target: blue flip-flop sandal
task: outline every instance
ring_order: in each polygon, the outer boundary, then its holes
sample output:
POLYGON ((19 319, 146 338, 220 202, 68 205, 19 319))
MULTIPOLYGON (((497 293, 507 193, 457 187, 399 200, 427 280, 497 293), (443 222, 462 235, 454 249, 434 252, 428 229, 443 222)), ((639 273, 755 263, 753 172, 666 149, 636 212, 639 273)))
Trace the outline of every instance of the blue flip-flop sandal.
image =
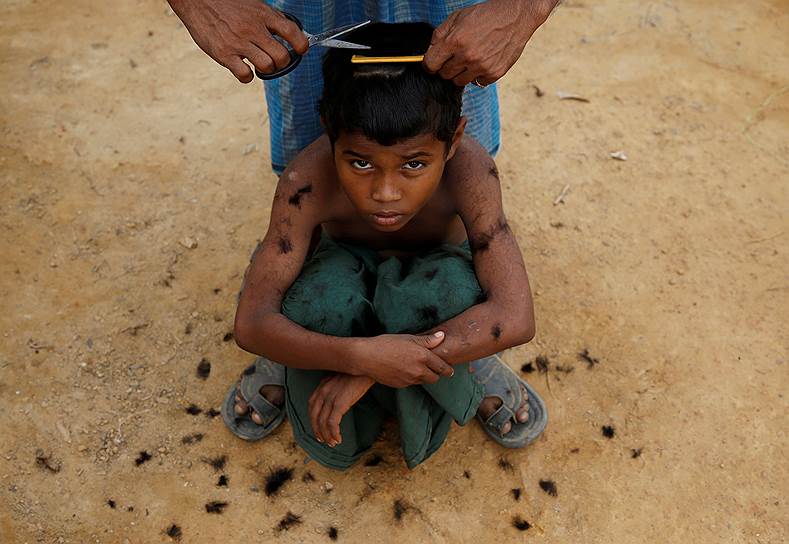
POLYGON ((250 441, 258 440, 270 434, 283 420, 285 416, 285 407, 279 407, 267 400, 260 392, 261 388, 266 385, 275 385, 284 386, 285 375, 283 366, 259 356, 244 372, 238 388, 239 393, 244 400, 262 419, 263 424, 258 424, 252 420, 249 413, 241 415, 235 413, 235 396, 237 388, 235 384, 231 386, 225 398, 221 408, 222 417, 225 424, 231 432, 243 439, 250 441))
POLYGON ((496 354, 488 357, 471 362, 471 366, 474 370, 472 376, 485 387, 485 396, 496 396, 503 402, 498 409, 485 419, 477 415, 485 431, 494 441, 508 448, 521 448, 535 440, 545 429, 548 419, 545 403, 531 386, 514 373, 496 354), (522 385, 528 395, 529 416, 527 422, 519 423, 516 418, 516 411, 523 403, 522 385), (511 430, 505 434, 501 433, 504 426, 509 420, 512 424, 511 430))

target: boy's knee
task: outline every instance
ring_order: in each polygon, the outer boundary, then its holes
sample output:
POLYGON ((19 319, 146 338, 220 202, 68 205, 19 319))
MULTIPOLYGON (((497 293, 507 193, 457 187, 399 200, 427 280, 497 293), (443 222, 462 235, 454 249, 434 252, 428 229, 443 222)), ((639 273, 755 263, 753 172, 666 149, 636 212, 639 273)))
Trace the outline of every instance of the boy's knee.
POLYGON ((360 336, 364 334, 373 315, 370 303, 366 298, 366 289, 363 282, 358 278, 347 276, 343 278, 336 275, 327 276, 315 275, 305 281, 299 281, 293 285, 284 298, 282 304, 282 313, 291 320, 309 330, 333 336, 360 336))
POLYGON ((388 264, 391 269, 380 274, 375 299, 376 314, 387 332, 398 333, 412 333, 427 330, 461 313, 470 307, 484 300, 484 295, 474 272, 471 260, 460 251, 456 254, 449 251, 439 257, 430 257, 418 260, 404 274, 401 263, 388 264))

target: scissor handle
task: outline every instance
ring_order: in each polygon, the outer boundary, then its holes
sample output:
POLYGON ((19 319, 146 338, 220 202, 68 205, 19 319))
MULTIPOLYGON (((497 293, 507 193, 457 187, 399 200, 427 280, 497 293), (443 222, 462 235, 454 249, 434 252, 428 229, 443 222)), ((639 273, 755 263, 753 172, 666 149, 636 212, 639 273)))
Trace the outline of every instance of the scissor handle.
MULTIPOLYGON (((295 52, 291 46, 284 40, 275 35, 274 38, 285 46, 290 56, 290 61, 285 67, 278 71, 271 73, 264 73, 255 69, 255 75, 262 80, 272 80, 283 76, 294 70, 300 63, 302 59, 302 56, 295 52)), ((281 13, 296 24, 299 29, 303 31, 303 27, 301 21, 295 16, 287 12, 282 11, 281 13)))

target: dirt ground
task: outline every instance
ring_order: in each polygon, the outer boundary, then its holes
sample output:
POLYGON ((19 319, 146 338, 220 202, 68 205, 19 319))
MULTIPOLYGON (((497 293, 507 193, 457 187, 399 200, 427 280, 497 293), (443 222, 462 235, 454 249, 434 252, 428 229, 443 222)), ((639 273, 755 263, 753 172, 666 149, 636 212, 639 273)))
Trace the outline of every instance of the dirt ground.
POLYGON ((538 332, 533 343, 506 353, 505 360, 534 385, 547 401, 551 420, 544 436, 524 451, 508 451, 490 442, 476 423, 454 428, 440 452, 413 471, 406 470, 390 429, 361 465, 341 474, 306 461, 286 424, 264 442, 249 444, 234 438, 211 413, 250 357, 230 339, 235 299, 251 250, 265 231, 275 179, 269 170, 268 127, 260 82, 244 87, 200 52, 162 0, 115 2, 7 0, 0 5, 0 346, 0 542, 329 542, 332 526, 339 542, 737 542, 780 543, 789 540, 788 408, 789 234, 789 5, 785 0, 653 2, 567 1, 533 38, 521 60, 500 84, 504 145, 498 158, 508 216, 523 248, 535 294, 538 332), (276 468, 292 468, 293 478, 268 497, 265 477, 276 468), (540 355, 549 359, 547 372, 519 370, 540 355), (205 380, 195 371, 203 358, 212 364, 205 380), (301 518, 286 529, 279 525, 289 512, 301 518), (574 93, 589 101, 559 99, 558 92, 574 93), (518 518, 531 526, 522 532, 513 525, 518 518))

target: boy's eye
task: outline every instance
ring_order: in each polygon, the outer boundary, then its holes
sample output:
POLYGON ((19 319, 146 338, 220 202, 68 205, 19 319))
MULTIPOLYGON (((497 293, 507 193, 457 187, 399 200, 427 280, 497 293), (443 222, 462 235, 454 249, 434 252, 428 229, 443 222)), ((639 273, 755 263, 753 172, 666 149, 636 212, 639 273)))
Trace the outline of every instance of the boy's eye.
POLYGON ((368 161, 360 159, 356 159, 356 160, 351 161, 351 166, 356 169, 363 170, 370 169, 372 166, 368 161))
POLYGON ((405 164, 405 168, 410 170, 414 170, 422 168, 425 166, 425 163, 419 161, 413 160, 415 161, 410 161, 405 164))

